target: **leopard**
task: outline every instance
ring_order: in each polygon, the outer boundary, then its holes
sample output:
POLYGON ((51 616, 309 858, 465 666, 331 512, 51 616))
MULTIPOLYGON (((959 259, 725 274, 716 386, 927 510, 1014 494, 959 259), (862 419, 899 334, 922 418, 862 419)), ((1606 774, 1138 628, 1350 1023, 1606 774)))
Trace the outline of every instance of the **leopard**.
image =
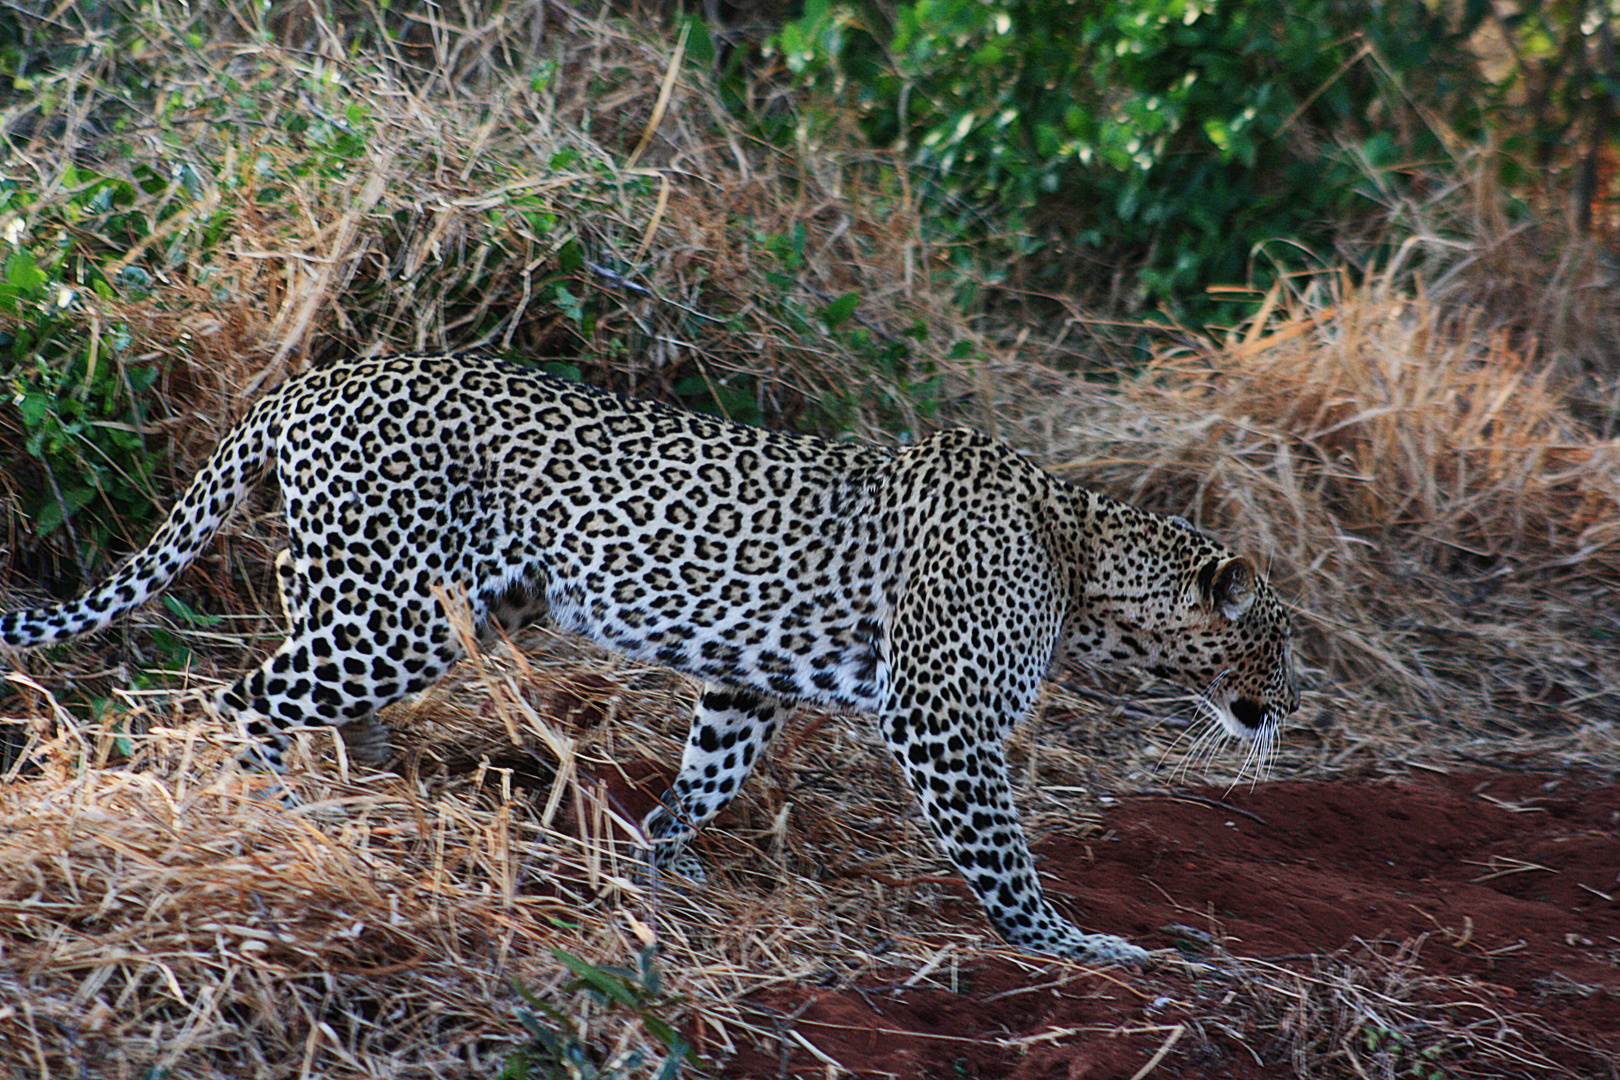
POLYGON ((542 620, 627 657, 673 669, 699 682, 680 765, 666 792, 641 823, 650 867, 664 873, 691 864, 688 842, 732 801, 796 706, 872 717, 938 844, 1001 937, 1018 949, 1106 964, 1144 964, 1150 952, 1118 936, 1083 932, 1045 896, 1017 811, 1004 744, 1061 664, 1135 670, 1189 687, 1228 735, 1271 741, 1298 704, 1290 612, 1255 564, 1189 524, 1062 480, 1011 448, 973 429, 945 430, 890 447, 757 426, 592 387, 507 358, 447 353, 354 358, 311 365, 260 398, 219 442, 149 541, 81 599, 0 616, 0 641, 12 648, 44 645, 96 630, 160 593, 200 552, 273 467, 290 537, 275 566, 289 634, 262 662, 216 695, 220 716, 237 723, 264 767, 281 773, 296 730, 333 729, 366 765, 384 765, 391 750, 377 710, 434 683, 468 648, 441 600, 455 589, 482 635, 542 620))

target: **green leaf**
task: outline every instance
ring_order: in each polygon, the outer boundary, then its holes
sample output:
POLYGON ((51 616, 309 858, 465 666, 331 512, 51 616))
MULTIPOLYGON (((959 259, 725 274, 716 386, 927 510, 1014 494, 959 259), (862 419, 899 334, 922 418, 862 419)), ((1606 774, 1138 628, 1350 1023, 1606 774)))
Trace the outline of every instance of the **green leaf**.
POLYGON ((639 994, 632 988, 626 986, 624 978, 572 955, 554 946, 551 951, 555 957, 572 971, 584 987, 594 990, 604 998, 634 1009, 639 1003, 639 994))
POLYGON ((648 1031, 666 1047, 673 1051, 678 1047, 685 1049, 684 1041, 670 1024, 658 1017, 648 1014, 644 1009, 640 1014, 641 1021, 648 1031))
POLYGON ((840 297, 826 306, 822 313, 822 319, 829 328, 835 328, 847 321, 853 314, 861 298, 859 293, 851 292, 840 297))
POLYGON ((31 430, 39 428, 50 413, 54 397, 37 388, 26 391, 20 400, 15 403, 26 428, 31 430))
POLYGON ((688 33, 685 55, 687 62, 700 70, 712 69, 716 63, 718 53, 705 22, 699 16, 693 15, 684 20, 688 33))
POLYGON ((52 498, 41 507, 34 524, 34 532, 36 536, 43 537, 60 527, 64 520, 60 503, 52 498))
POLYGON ((32 254, 20 250, 9 258, 6 265, 6 282, 24 295, 34 293, 48 282, 49 276, 39 268, 32 254))
POLYGON ((584 328, 587 321, 587 315, 582 301, 564 286, 559 284, 555 288, 555 301, 558 307, 567 318, 577 326, 584 328))
POLYGON ((150 633, 155 646, 164 654, 166 662, 172 666, 183 666, 192 662, 192 651, 175 635, 159 628, 153 628, 150 633))
POLYGON ((559 268, 563 273, 570 274, 575 273, 583 268, 585 260, 577 239, 571 238, 558 249, 557 258, 559 268))
POLYGON ((164 606, 183 621, 189 625, 200 628, 207 628, 215 626, 223 621, 223 616, 200 613, 183 601, 171 595, 166 594, 161 598, 164 606))

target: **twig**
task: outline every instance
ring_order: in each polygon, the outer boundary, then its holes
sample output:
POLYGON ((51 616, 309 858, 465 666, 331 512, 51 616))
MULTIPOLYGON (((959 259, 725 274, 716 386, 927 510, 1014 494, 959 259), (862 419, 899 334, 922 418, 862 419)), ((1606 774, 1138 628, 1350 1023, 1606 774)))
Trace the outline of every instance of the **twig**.
POLYGON ((1178 1024, 1173 1029, 1165 1041, 1148 1061, 1132 1076, 1130 1080, 1144 1080, 1164 1059, 1180 1039, 1185 1035, 1187 1028, 1185 1024, 1178 1024))
POLYGON ((1263 817, 1253 812, 1210 797, 1198 795, 1179 789, 1171 789, 1160 791, 1140 789, 1129 793, 1129 797, 1161 798, 1201 805, 1243 816, 1263 825, 1270 825, 1263 817))

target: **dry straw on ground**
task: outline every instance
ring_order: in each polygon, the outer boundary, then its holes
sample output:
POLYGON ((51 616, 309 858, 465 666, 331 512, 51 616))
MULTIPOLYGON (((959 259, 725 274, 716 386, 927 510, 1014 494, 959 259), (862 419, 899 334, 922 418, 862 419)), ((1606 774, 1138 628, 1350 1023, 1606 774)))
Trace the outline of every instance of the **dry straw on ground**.
MULTIPOLYGON (((679 895, 637 884, 635 832, 625 776, 678 757, 682 723, 667 676, 556 648, 542 638, 527 643, 532 656, 473 661, 472 686, 447 686, 393 713, 413 753, 397 775, 354 775, 317 745, 286 782, 289 806, 268 778, 243 773, 193 697, 174 713, 136 709, 137 735, 85 729, 35 696, 40 738, 3 789, 0 907, 10 985, 0 1017, 9 1069, 42 1075, 140 1076, 157 1067, 179 1075, 296 1075, 317 1061, 316 1075, 493 1075, 520 1040, 512 981, 572 1009, 583 1040, 605 1054, 650 1039, 640 1026, 556 990, 568 976, 549 950, 557 947, 592 962, 627 963, 655 931, 669 988, 689 1000, 669 1014, 719 1055, 758 1022, 739 998, 773 984, 846 977, 872 965, 919 968, 941 948, 910 938, 907 922, 937 891, 910 881, 940 870, 873 740, 842 727, 820 733, 791 780, 768 769, 726 833, 705 843, 722 886, 679 895), (861 865, 871 877, 817 880, 810 866, 830 858, 861 865), (134 752, 131 762, 107 768, 121 740, 134 752)), ((988 944, 978 931, 963 946, 988 944)))

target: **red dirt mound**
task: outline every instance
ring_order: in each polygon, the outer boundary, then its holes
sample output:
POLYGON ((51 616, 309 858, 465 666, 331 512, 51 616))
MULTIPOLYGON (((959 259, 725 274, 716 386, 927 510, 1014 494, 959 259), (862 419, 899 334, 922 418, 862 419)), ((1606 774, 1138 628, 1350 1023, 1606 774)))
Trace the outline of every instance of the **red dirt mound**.
MULTIPOLYGON (((1154 1077, 1400 1076, 1620 1076, 1620 789, 1572 776, 1478 773, 1391 779, 1373 783, 1286 782, 1236 790, 1122 797, 1091 839, 1056 838, 1036 845, 1051 896, 1072 906, 1080 925, 1212 962, 1203 972, 1172 963, 1152 972, 1079 973, 1056 964, 1048 974, 1011 960, 988 959, 962 973, 956 990, 883 984, 771 992, 758 1000, 762 1024, 779 1036, 732 1059, 724 1076, 827 1076, 833 1062, 857 1076, 1060 1078, 1067 1080, 1154 1077)), ((960 918, 978 917, 964 893, 960 918)))

